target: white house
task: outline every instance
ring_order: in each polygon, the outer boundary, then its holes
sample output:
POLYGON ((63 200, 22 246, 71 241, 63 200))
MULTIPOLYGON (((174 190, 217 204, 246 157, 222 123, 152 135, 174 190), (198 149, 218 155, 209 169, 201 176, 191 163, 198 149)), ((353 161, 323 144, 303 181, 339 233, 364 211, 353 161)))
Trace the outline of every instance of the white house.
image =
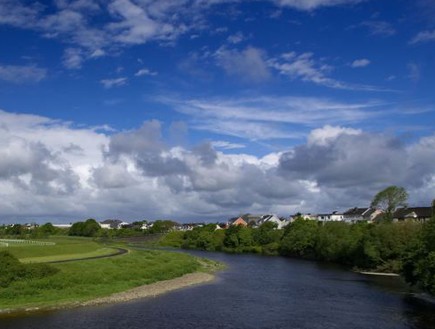
POLYGON ((333 221, 343 221, 344 217, 344 215, 335 211, 333 213, 329 214, 321 214, 317 215, 317 220, 322 222, 333 221))
POLYGON ((100 227, 104 229, 120 229, 131 224, 128 223, 120 220, 117 220, 109 219, 102 222, 99 222, 100 227))
POLYGON ((273 215, 265 215, 261 216, 259 223, 261 225, 267 222, 271 222, 276 224, 277 225, 277 229, 281 229, 285 227, 285 226, 289 224, 289 221, 281 220, 277 215, 271 214, 273 215))
POLYGON ((54 227, 63 229, 67 229, 71 228, 72 224, 53 224, 54 227))
POLYGON ((355 223, 359 221, 362 221, 373 222, 376 217, 382 213, 382 211, 378 209, 370 208, 359 208, 355 207, 348 210, 343 213, 344 217, 344 221, 348 223, 355 223))

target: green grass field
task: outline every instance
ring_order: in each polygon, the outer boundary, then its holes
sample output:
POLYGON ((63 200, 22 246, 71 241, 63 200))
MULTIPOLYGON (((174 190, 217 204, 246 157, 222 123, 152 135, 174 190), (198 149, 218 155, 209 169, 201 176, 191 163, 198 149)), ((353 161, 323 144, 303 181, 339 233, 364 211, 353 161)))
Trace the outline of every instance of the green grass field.
POLYGON ((13 244, 7 247, 0 245, 0 250, 6 250, 8 251, 21 260, 32 261, 33 257, 35 260, 45 258, 49 261, 50 256, 55 260, 75 258, 83 254, 101 253, 97 250, 104 248, 102 245, 88 238, 72 237, 52 237, 47 239, 35 240, 36 241, 53 242, 56 244, 51 246, 39 245, 13 244))
MULTIPOLYGON (((108 295, 142 285, 173 278, 189 273, 206 270, 205 262, 189 255, 162 251, 143 251, 132 250, 127 254, 109 258, 80 261, 50 265, 59 269, 59 272, 51 276, 39 279, 33 279, 17 281, 5 288, 0 288, 0 310, 9 309, 22 309, 32 307, 54 306, 74 302, 80 302, 108 295)), ((89 239, 73 238, 54 238, 43 241, 56 241, 56 246, 40 246, 0 247, 0 250, 8 250, 22 260, 41 260, 45 258, 80 256, 95 254, 107 247, 89 239)))

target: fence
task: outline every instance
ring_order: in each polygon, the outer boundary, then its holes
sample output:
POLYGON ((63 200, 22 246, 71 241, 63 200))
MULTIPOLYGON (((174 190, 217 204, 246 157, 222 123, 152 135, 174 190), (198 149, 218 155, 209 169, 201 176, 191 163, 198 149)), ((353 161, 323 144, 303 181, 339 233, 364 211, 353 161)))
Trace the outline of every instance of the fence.
POLYGON ((7 247, 13 245, 28 245, 47 246, 52 246, 56 244, 57 243, 52 242, 36 241, 32 240, 14 239, 0 239, 0 246, 4 246, 7 247))

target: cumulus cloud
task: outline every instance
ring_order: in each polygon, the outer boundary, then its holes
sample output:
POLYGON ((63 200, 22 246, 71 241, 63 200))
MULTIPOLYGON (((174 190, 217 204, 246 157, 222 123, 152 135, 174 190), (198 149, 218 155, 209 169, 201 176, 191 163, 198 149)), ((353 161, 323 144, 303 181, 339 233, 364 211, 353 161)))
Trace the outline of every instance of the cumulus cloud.
POLYGON ((33 83, 38 82, 42 80, 46 77, 47 73, 47 69, 34 66, 27 66, 5 65, 0 65, 0 80, 15 83, 33 83))
MULTIPOLYGON (((366 190, 366 199, 372 193, 381 189, 386 186, 395 184, 411 188, 418 186, 428 188, 429 194, 434 192, 434 187, 431 181, 435 171, 423 165, 424 158, 418 156, 422 144, 426 152, 433 141, 430 137, 426 142, 412 145, 407 145, 395 137, 386 135, 369 133, 344 129, 340 127, 335 130, 332 138, 318 140, 317 136, 307 144, 299 146, 290 152, 284 153, 280 160, 280 172, 287 177, 298 177, 313 181, 325 191, 336 191, 337 196, 343 196, 345 201, 348 197, 344 196, 346 192, 363 195, 362 190, 366 190), (415 170, 416 165, 419 169, 417 174, 415 170)), ((325 127, 325 131, 319 130, 314 135, 329 135, 332 127, 325 127)), ((432 151, 428 153, 430 158, 435 156, 432 151)))
POLYGON ((78 128, 71 124, 44 117, 0 112, 0 119, 0 218, 2 222, 31 219, 66 221, 95 217, 99 219, 114 217, 133 220, 143 218, 172 218, 178 220, 224 220, 241 212, 277 212, 283 216, 299 211, 327 211, 367 205, 374 194, 387 185, 396 184, 407 188, 412 198, 411 204, 427 205, 435 192, 435 171, 432 165, 435 160, 435 135, 427 136, 411 143, 405 143, 394 136, 368 132, 344 126, 326 126, 312 130, 306 141, 285 151, 260 157, 241 153, 227 154, 216 149, 232 145, 221 141, 216 144, 205 142, 190 148, 179 146, 169 146, 165 141, 162 124, 156 120, 146 122, 137 129, 105 135, 94 128, 78 128))

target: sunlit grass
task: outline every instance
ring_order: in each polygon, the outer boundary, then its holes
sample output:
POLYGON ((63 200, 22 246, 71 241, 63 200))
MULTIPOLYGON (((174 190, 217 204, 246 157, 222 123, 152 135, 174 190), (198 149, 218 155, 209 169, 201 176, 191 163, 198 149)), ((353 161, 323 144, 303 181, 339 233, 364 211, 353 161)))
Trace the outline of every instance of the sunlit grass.
POLYGON ((66 237, 53 237, 51 238, 38 240, 36 241, 49 242, 54 242, 56 245, 36 245, 12 244, 7 247, 5 246, 0 246, 0 250, 6 250, 21 260, 25 259, 28 260, 32 258, 53 257, 60 259, 56 257, 74 258, 78 255, 89 253, 94 253, 101 249, 102 245, 88 238, 66 237))
POLYGON ((101 248, 90 252, 71 254, 66 254, 47 256, 35 257, 21 258, 20 261, 24 263, 43 263, 47 262, 60 261, 78 259, 89 258, 94 257, 111 255, 116 253, 118 249, 111 248, 105 247, 107 248, 101 248))
POLYGON ((82 261, 52 265, 60 270, 57 274, 41 279, 26 280, 14 282, 6 288, 0 288, 0 309, 52 306, 70 302, 83 301, 109 295, 113 293, 123 291, 137 286, 177 277, 203 269, 201 263, 194 257, 184 254, 159 251, 131 251, 129 254, 119 257, 82 261))

